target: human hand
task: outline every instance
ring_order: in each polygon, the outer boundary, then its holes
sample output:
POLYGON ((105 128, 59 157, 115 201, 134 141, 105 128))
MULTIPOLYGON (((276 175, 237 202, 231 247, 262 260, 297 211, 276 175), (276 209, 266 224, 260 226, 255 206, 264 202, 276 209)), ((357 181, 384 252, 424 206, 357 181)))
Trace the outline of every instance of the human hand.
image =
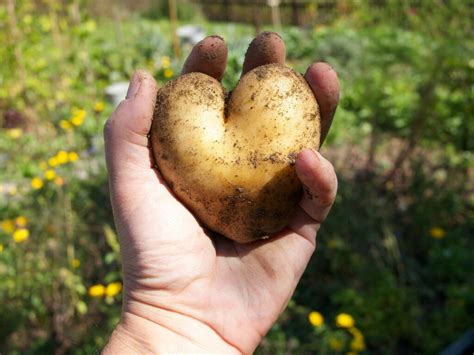
MULTIPOLYGON (((305 192, 298 209, 288 226, 270 239, 246 244, 239 244, 222 237, 211 236, 176 198, 169 189, 155 166, 148 139, 156 99, 157 87, 153 77, 139 70, 134 75, 126 98, 111 116, 105 127, 106 157, 113 210, 121 246, 124 280, 124 296, 121 320, 104 351, 111 354, 130 353, 168 353, 179 352, 252 353, 287 305, 315 248, 317 231, 328 213, 336 195, 337 181, 332 165, 318 153, 310 149, 302 151, 297 158, 295 167, 305 192)), ((310 65, 305 76, 319 103, 322 123, 322 141, 327 134, 338 102, 339 86, 336 73, 325 63, 310 65)), ((196 45, 184 65, 183 73, 200 71, 220 80, 224 73, 228 51, 221 37, 211 36, 196 45)), ((270 33, 262 33, 252 42, 247 52, 243 68, 243 74, 257 66, 274 62, 283 64, 285 60, 285 48, 280 36, 270 33)))

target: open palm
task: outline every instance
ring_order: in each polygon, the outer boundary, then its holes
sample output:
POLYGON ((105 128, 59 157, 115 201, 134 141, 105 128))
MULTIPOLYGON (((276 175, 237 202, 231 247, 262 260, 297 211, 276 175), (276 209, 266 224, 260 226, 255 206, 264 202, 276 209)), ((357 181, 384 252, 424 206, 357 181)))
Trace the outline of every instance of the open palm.
MULTIPOLYGON (((306 189, 298 210, 287 227, 269 240, 240 245, 204 229, 190 212, 174 197, 154 165, 148 139, 156 97, 156 83, 147 73, 139 71, 134 75, 127 97, 108 121, 105 130, 106 154, 114 215, 121 242, 125 290, 123 316, 115 336, 126 348, 125 339, 131 339, 143 349, 152 352, 188 352, 251 353, 285 308, 315 248, 316 233, 327 214, 335 196, 337 181, 331 164, 318 153, 309 149, 300 153, 296 162, 297 173, 306 189)), ((323 138, 327 134, 338 99, 339 89, 336 75, 325 63, 311 65, 305 76, 319 101, 322 118, 323 138)), ((216 36, 206 38, 194 48, 185 64, 183 72, 201 71, 220 80, 226 67, 227 51, 223 40, 216 36)), ((244 73, 257 66, 273 62, 284 63, 285 53, 283 41, 275 34, 265 33, 256 38, 249 47, 244 65, 244 73)), ((113 337, 107 349, 115 353, 119 350, 113 337)))

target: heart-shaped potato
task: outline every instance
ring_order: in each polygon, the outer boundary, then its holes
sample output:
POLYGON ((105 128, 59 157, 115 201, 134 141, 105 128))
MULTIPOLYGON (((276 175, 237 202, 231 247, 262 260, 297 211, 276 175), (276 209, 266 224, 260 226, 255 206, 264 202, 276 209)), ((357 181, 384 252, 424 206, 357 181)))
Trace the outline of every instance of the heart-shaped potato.
POLYGON ((203 73, 189 73, 169 82, 158 91, 157 100, 151 132, 152 147, 155 159, 161 173, 175 194, 206 227, 238 242, 248 242, 270 236, 284 227, 292 216, 301 196, 302 187, 294 168, 295 156, 304 148, 318 148, 320 137, 320 121, 318 105, 310 88, 302 76, 286 66, 275 63, 255 68, 243 76, 228 99, 219 81, 203 73))

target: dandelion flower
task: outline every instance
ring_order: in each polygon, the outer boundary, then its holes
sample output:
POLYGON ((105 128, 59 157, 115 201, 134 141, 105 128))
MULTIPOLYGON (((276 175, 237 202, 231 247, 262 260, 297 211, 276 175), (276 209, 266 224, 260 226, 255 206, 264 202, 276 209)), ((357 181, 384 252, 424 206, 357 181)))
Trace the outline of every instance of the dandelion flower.
POLYGON ((27 225, 27 221, 28 222, 26 217, 24 216, 18 216, 17 218, 16 216, 15 222, 18 227, 25 227, 27 225))
POLYGON ((431 237, 432 237, 436 239, 441 239, 445 237, 446 235, 446 233, 444 229, 439 227, 433 227, 432 229, 431 227, 430 233, 431 237))
POLYGON ((165 69, 169 68, 171 63, 170 57, 166 56, 163 56, 161 59, 162 68, 165 69))
POLYGON ((173 74, 173 70, 168 68, 169 69, 165 69, 164 72, 164 77, 166 78, 170 78, 172 77, 174 73, 173 74))
POLYGON ((33 189, 38 190, 42 188, 44 184, 42 179, 38 177, 34 177, 31 181, 31 185, 33 189))
POLYGON ((68 153, 68 157, 69 161, 73 162, 77 161, 79 157, 77 153, 73 151, 68 153))
POLYGON ((316 311, 313 311, 309 313, 308 317, 310 324, 311 324, 316 327, 319 327, 324 324, 324 318, 321 313, 320 313, 316 311))
POLYGON ((122 284, 119 282, 115 282, 107 285, 105 292, 106 295, 110 297, 112 297, 118 294, 122 289, 122 284))
POLYGON ((15 228, 15 224, 13 220, 9 219, 5 220, 3 220, 0 224, 1 229, 6 233, 10 234, 11 232, 12 234, 15 228))
POLYGON ((346 313, 340 313, 336 318, 336 323, 338 327, 345 328, 349 328, 353 327, 355 322, 352 316, 346 313))
POLYGON ((65 164, 69 161, 69 157, 67 152, 63 150, 62 150, 57 153, 56 157, 59 164, 65 164))
POLYGON ((13 238, 16 243, 21 243, 28 239, 29 235, 29 230, 25 228, 20 228, 16 230, 15 230, 13 234, 13 238))
POLYGON ((104 296, 105 292, 105 286, 100 284, 98 284, 91 286, 88 290, 88 292, 89 296, 94 297, 100 297, 104 296))
POLYGON ((72 267, 75 268, 79 268, 81 264, 80 260, 76 258, 74 258, 71 262, 72 267))
POLYGON ((365 343, 363 339, 364 338, 354 338, 351 342, 350 346, 353 351, 360 352, 364 350, 365 348, 365 343))
POLYGON ((81 109, 77 110, 74 110, 73 116, 70 121, 74 126, 78 126, 82 125, 85 119, 86 115, 86 111, 81 109))
POLYGON ((56 174, 55 170, 51 169, 50 169, 46 171, 45 170, 44 176, 46 180, 51 181, 55 179, 56 175, 56 174))
POLYGON ((99 101, 95 103, 94 107, 94 111, 98 113, 103 111, 105 107, 105 106, 104 102, 100 101, 99 101))
POLYGON ((360 330, 354 327, 348 329, 349 332, 353 335, 353 339, 352 339, 350 344, 351 348, 354 352, 360 352, 364 350, 365 348, 365 343, 364 338, 360 330))
POLYGON ((55 166, 59 165, 59 163, 57 157, 52 157, 48 160, 48 164, 52 167, 57 167, 55 166))
POLYGON ((23 132, 21 128, 12 128, 7 130, 7 134, 10 138, 15 139, 16 139, 22 136, 23 132))
POLYGON ((63 119, 64 120, 61 120, 59 124, 62 129, 68 131, 66 130, 71 130, 73 128, 72 124, 68 121, 63 119))

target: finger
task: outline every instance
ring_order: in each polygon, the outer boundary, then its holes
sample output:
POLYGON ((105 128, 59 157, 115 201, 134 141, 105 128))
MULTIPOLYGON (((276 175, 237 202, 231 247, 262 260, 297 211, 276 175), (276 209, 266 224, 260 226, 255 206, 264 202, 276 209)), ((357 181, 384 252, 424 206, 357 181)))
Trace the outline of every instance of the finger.
POLYGON ((299 206, 295 214, 288 225, 288 228, 299 236, 316 245, 316 235, 321 225, 320 221, 317 221, 311 217, 299 206))
POLYGON ((183 67, 182 74, 193 72, 200 72, 211 76, 220 81, 223 77, 227 62, 227 47, 222 37, 214 36, 216 35, 207 37, 194 46, 190 54, 186 60, 183 67))
POLYGON ((298 155, 295 166, 298 177, 303 185, 304 193, 299 205, 304 212, 316 222, 321 223, 324 221, 335 199, 337 190, 337 178, 332 165, 329 161, 322 157, 322 155, 312 149, 308 149, 303 151, 298 155))
POLYGON ((157 86, 155 81, 149 74, 144 71, 139 70, 133 76, 128 90, 126 99, 122 101, 105 125, 104 132, 106 156, 109 172, 113 173, 119 171, 122 166, 129 164, 138 164, 142 166, 150 167, 150 155, 148 147, 148 135, 151 126, 155 104, 157 91, 157 86))
POLYGON ((281 37, 276 32, 262 32, 251 42, 246 53, 242 71, 242 75, 259 66, 272 63, 284 64, 286 55, 285 45, 281 37))
POLYGON ((319 62, 311 65, 307 70, 305 74, 305 78, 309 84, 318 102, 320 108, 321 122, 321 131, 320 146, 322 145, 327 135, 331 125, 339 100, 340 87, 338 78, 336 72, 327 63, 319 62))
POLYGON ((298 156, 296 162, 296 172, 305 188, 305 192, 298 209, 287 227, 267 240, 263 240, 237 246, 242 250, 241 255, 246 255, 247 259, 246 263, 254 275, 260 269, 270 280, 275 286, 274 294, 286 295, 286 300, 279 306, 283 309, 290 298, 316 247, 316 235, 334 200, 337 188, 337 179, 331 164, 318 153, 309 149, 301 152, 298 156), (275 279, 280 281, 274 284, 275 279))

